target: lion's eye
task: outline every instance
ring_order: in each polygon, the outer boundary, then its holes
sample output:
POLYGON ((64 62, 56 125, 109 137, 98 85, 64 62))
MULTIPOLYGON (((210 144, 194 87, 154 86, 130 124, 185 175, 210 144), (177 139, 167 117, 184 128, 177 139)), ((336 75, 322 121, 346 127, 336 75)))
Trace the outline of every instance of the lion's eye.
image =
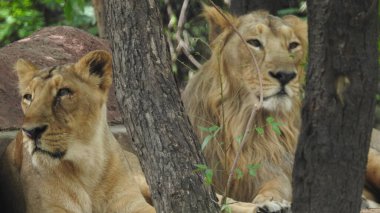
POLYGON ((31 101, 32 99, 32 95, 30 94, 24 94, 23 97, 24 100, 31 101))
POLYGON ((71 95, 72 93, 72 91, 68 88, 63 88, 59 89, 56 96, 58 97, 62 97, 67 95, 71 95))
POLYGON ((290 43, 288 48, 290 49, 288 50, 292 50, 296 48, 300 45, 298 42, 292 42, 290 43))
POLYGON ((246 42, 253 46, 259 48, 263 47, 262 46, 261 42, 257 39, 251 39, 246 42))

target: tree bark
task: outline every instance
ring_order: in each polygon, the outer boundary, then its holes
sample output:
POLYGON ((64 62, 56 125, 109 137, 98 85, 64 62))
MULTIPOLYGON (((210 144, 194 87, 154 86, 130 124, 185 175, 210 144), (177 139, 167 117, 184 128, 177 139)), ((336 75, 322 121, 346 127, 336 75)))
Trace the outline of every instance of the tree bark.
POLYGON ((163 30, 157 2, 149 0, 132 0, 128 1, 110 0, 105 4, 108 36, 112 46, 113 53, 114 79, 117 97, 124 119, 124 124, 130 136, 148 182, 150 186, 155 207, 158 212, 217 212, 218 206, 212 199, 216 200, 214 192, 204 184, 203 177, 194 173, 194 164, 200 163, 205 165, 205 161, 200 152, 200 148, 183 107, 170 67, 170 58, 163 30))
POLYGON ((370 137, 374 119, 375 93, 378 75, 378 61, 377 41, 378 35, 377 0, 327 0, 323 1, 315 0, 308 0, 309 43, 309 62, 306 92, 302 114, 302 124, 299 142, 295 157, 295 164, 293 174, 293 200, 292 211, 298 213, 323 212, 327 213, 338 212, 352 213, 360 211, 361 195, 364 183, 364 176, 370 137))
POLYGON ((92 0, 92 2, 94 9, 97 25, 99 37, 101 38, 105 38, 106 37, 105 28, 105 15, 104 0, 92 0))
POLYGON ((269 11, 272 14, 276 15, 278 10, 285 8, 292 7, 297 7, 298 5, 298 1, 296 0, 231 0, 231 3, 230 8, 232 13, 238 15, 242 15, 254 10, 258 10, 261 9, 269 11))

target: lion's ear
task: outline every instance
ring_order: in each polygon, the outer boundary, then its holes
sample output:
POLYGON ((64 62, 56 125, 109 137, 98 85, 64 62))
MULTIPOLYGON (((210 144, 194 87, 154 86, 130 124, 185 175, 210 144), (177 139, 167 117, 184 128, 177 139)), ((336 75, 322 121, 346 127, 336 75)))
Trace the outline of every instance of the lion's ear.
POLYGON ((226 28, 231 27, 231 23, 232 24, 236 21, 236 17, 226 12, 220 12, 214 7, 203 5, 203 15, 206 19, 208 21, 209 27, 209 42, 212 42, 217 36, 223 32, 226 28))
POLYGON ((307 49, 308 43, 308 32, 307 21, 305 20, 303 20, 295 16, 291 15, 286 15, 288 16, 284 16, 283 19, 285 22, 287 24, 292 27, 296 34, 296 35, 300 40, 304 48, 307 49))
POLYGON ((99 88, 107 92, 112 83, 112 59, 111 55, 107 52, 102 50, 97 50, 89 53, 82 57, 75 65, 75 71, 79 74, 84 78, 88 78, 93 82, 99 86, 99 88))
POLYGON ((35 65, 28 61, 23 59, 19 59, 16 63, 15 66, 15 70, 17 74, 19 82, 19 88, 22 89, 26 87, 29 82, 38 71, 38 69, 35 65))

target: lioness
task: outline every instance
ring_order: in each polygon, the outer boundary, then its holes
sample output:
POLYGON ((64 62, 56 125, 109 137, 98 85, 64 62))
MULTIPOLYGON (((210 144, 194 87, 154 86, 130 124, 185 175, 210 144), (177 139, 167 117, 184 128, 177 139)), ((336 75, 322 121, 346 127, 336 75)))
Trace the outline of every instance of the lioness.
POLYGON ((15 140, 7 147, 6 154, 7 160, 12 163, 13 176, 14 180, 20 179, 26 202, 26 211, 30 213, 62 212, 79 213, 104 213, 155 212, 154 208, 145 202, 135 181, 127 169, 122 149, 111 133, 106 118, 106 105, 108 92, 112 82, 111 55, 104 51, 93 51, 81 58, 77 63, 43 69, 39 69, 31 63, 21 59, 16 63, 16 69, 19 80, 19 88, 22 99, 21 103, 24 114, 22 129, 15 140))

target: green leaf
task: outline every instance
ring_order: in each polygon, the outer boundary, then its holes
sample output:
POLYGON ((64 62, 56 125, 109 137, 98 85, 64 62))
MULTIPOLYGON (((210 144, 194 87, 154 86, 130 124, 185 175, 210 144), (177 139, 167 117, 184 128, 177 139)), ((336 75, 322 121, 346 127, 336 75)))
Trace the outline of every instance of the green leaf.
POLYGON ((205 180, 206 184, 211 185, 212 183, 213 172, 212 169, 206 169, 205 172, 205 180))
POLYGON ((207 128, 207 127, 198 126, 199 129, 204 132, 214 132, 220 130, 220 127, 216 125, 214 125, 212 126, 207 128))
POLYGON ((201 150, 204 150, 205 148, 208 144, 213 137, 214 139, 214 135, 208 135, 204 140, 201 146, 201 150))
POLYGON ((256 132, 260 135, 264 135, 264 129, 262 127, 258 127, 254 129, 256 130, 256 132))
POLYGON ((227 213, 232 213, 232 210, 229 204, 224 204, 221 206, 221 210, 223 213, 223 211, 227 213))
POLYGON ((199 126, 197 127, 203 132, 209 132, 207 127, 199 126))
POLYGON ((236 142, 240 144, 242 142, 243 136, 244 135, 240 135, 235 138, 235 140, 238 141, 236 142))
POLYGON ((278 16, 282 16, 286 15, 295 14, 299 12, 299 9, 297 8, 289 8, 285 9, 282 9, 277 11, 278 16))
POLYGON ((272 127, 272 129, 277 135, 281 135, 281 131, 279 127, 280 126, 284 124, 276 122, 275 121, 273 117, 268 117, 266 120, 268 124, 272 127))
POLYGON ((243 172, 238 168, 236 168, 235 171, 236 179, 241 179, 243 176, 243 172))
POLYGON ((220 127, 216 125, 212 125, 214 126, 209 127, 209 131, 211 132, 215 132, 220 130, 220 127))
POLYGON ((195 167, 198 168, 194 171, 198 172, 199 171, 204 171, 208 168, 207 165, 203 164, 195 164, 195 167))
POLYGON ((257 172, 257 170, 262 166, 259 164, 250 164, 248 165, 247 166, 249 175, 252 176, 256 176, 257 172))
POLYGON ((170 18, 169 23, 171 24, 169 25, 176 26, 177 26, 177 17, 175 15, 171 15, 170 18))
POLYGON ((279 125, 272 125, 272 129, 277 135, 281 135, 281 131, 279 127, 277 126, 279 125))
POLYGON ((274 122, 274 118, 270 116, 266 118, 267 123, 272 124, 274 122))

